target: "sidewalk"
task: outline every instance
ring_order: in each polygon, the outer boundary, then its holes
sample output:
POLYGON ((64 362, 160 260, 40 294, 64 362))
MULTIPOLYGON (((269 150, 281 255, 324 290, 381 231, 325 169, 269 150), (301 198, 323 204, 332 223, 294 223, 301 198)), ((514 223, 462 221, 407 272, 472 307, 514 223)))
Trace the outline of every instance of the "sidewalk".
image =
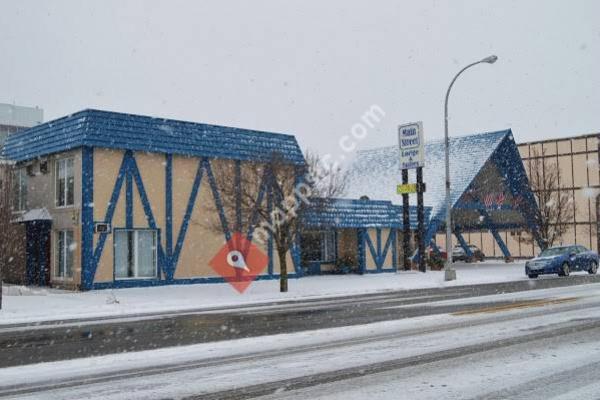
POLYGON ((272 301, 297 300, 414 289, 514 281, 527 279, 524 273, 524 264, 520 262, 507 264, 496 261, 487 261, 482 263, 467 264, 459 263, 454 265, 457 271, 457 281, 445 282, 443 271, 429 271, 425 274, 414 271, 359 275, 328 275, 307 277, 290 280, 288 293, 278 293, 279 280, 253 282, 245 293, 240 294, 228 284, 175 285, 156 287, 93 291, 89 292, 69 292, 61 290, 4 286, 3 307, 0 311, 0 325, 83 318, 108 317, 118 317, 137 314, 192 310, 214 307, 235 306, 272 301))

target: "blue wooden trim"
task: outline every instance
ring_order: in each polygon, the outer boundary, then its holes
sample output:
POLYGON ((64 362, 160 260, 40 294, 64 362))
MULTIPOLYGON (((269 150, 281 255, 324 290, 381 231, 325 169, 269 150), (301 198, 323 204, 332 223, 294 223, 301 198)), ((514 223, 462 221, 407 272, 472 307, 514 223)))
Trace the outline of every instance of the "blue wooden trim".
MULTIPOLYGON (((379 228, 376 228, 376 236, 377 252, 377 256, 380 257, 382 253, 381 242, 381 228, 377 227, 379 228)), ((379 263, 380 259, 379 261, 378 259, 378 265, 379 263)))
POLYGON ((454 233, 459 243, 465 252, 465 253, 468 257, 472 257, 473 253, 470 248, 468 244, 464 238, 459 228, 455 227, 454 233))
POLYGON ((362 274, 366 272, 366 262, 365 239, 365 234, 366 228, 361 228, 357 230, 358 255, 359 263, 359 270, 362 274))
POLYGON ((224 210, 217 184, 213 174, 210 162, 207 158, 204 158, 203 161, 213 196, 215 203, 219 216, 222 228, 225 238, 228 243, 231 238, 231 234, 224 210))
POLYGON ((189 224, 196 201, 203 175, 203 160, 199 160, 195 177, 193 183, 183 220, 177 237, 177 241, 169 265, 169 269, 167 272, 167 279, 172 280, 177 267, 179 258, 184 242, 189 224))
MULTIPOLYGON (((109 204, 103 222, 108 223, 112 223, 112 221, 117 202, 118 202, 125 175, 128 173, 129 164, 128 157, 124 155, 115 183, 109 204)), ((99 260, 103 251, 107 235, 107 233, 103 232, 99 236, 97 245, 93 252, 93 258, 89 268, 84 271, 84 276, 81 278, 85 280, 82 285, 85 288, 91 288, 92 286, 99 260)))
POLYGON ((82 147, 82 179, 81 183, 82 195, 81 234, 81 280, 80 285, 83 290, 89 290, 93 282, 95 271, 93 242, 94 236, 94 151, 92 147, 82 147))
MULTIPOLYGON (((364 238, 365 242, 376 265, 376 269, 379 269, 379 254, 372 241, 368 232, 369 231, 365 229, 364 238)), ((366 265, 365 263, 365 267, 366 269, 366 265)))
POLYGON ((166 267, 168 271, 173 271, 172 261, 173 251, 173 186, 173 182, 172 178, 173 174, 173 154, 166 154, 165 159, 165 215, 166 253, 168 261, 166 267))
POLYGON ((393 262, 393 266, 394 270, 398 270, 398 256, 397 252, 398 248, 398 242, 397 238, 398 230, 396 229, 392 229, 393 232, 392 254, 393 262))
POLYGON ((386 273, 389 272, 396 272, 396 269, 392 268, 380 268, 382 269, 368 270, 363 271, 368 274, 386 273))
MULTIPOLYGON (((132 154, 128 157, 129 173, 133 175, 144 211, 148 225, 152 229, 159 230, 152 212, 148 197, 135 159, 132 154)), ((164 261, 165 259, 164 252, 160 238, 160 231, 157 243, 158 247, 158 276, 161 276, 161 272, 164 268, 165 264, 164 261)))
MULTIPOLYGON (((97 282, 92 284, 91 289, 99 290, 106 289, 111 289, 143 287, 152 287, 169 285, 202 284, 225 283, 227 282, 223 277, 199 277, 197 278, 180 278, 169 281, 157 279, 136 279, 118 280, 106 282, 97 282)), ((271 275, 260 275, 254 280, 259 281, 279 279, 279 274, 275 274, 271 275)), ((300 277, 294 273, 288 274, 288 278, 294 279, 300 277)))
MULTIPOLYGON (((133 221, 133 179, 132 174, 128 171, 125 178, 126 194, 126 205, 125 209, 126 219, 125 217, 126 222, 126 226, 128 229, 132 229, 134 224, 133 221)), ((127 153, 126 157, 132 157, 131 151, 127 153)))

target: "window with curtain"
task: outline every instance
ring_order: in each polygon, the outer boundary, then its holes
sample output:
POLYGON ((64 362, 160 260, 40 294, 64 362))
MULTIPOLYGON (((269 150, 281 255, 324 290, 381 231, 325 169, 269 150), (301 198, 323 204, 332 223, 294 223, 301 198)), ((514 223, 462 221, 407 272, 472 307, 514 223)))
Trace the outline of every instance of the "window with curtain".
POLYGON ((115 279, 142 278, 152 278, 156 276, 157 256, 157 232, 154 230, 142 229, 115 229, 114 234, 115 258, 115 279))
POLYGON ((55 166, 55 184, 56 206, 61 207, 72 206, 74 203, 74 162, 73 158, 63 159, 57 160, 55 166))
POLYGON ((55 241, 55 276, 59 278, 72 278, 73 274, 73 263, 74 259, 73 254, 74 250, 73 235, 73 230, 62 230, 56 232, 55 241))

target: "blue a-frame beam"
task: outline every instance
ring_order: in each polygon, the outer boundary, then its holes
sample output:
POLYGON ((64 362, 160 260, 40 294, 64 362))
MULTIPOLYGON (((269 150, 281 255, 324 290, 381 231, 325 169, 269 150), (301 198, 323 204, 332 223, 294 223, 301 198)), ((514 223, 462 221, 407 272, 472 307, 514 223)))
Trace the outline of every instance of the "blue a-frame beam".
POLYGON ((480 212, 481 216, 484 218, 484 222, 485 226, 489 229, 500 248, 505 258, 510 258, 511 256, 510 252, 504 241, 498 232, 489 214, 485 209, 481 209, 480 212))
POLYGON ((537 223, 539 216, 539 208, 530 187, 528 178, 514 140, 508 135, 492 155, 491 159, 501 171, 502 176, 508 187, 512 196, 521 196, 526 200, 519 204, 518 209, 524 217, 527 225, 538 245, 541 249, 545 249, 545 244, 539 233, 539 227, 537 223))
POLYGON ((465 253, 468 257, 472 257, 473 253, 470 248, 466 240, 465 240, 459 227, 455 227, 454 232, 454 233, 465 253))

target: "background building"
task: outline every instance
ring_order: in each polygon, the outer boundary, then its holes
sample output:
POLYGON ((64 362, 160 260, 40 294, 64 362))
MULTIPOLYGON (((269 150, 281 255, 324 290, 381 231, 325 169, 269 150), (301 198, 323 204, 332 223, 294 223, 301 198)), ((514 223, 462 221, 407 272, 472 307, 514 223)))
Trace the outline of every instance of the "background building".
POLYGON ((41 123, 43 119, 43 110, 39 108, 27 107, 0 103, 0 267, 1 271, 0 279, 10 282, 25 283, 25 274, 22 266, 25 262, 25 229, 21 224, 10 224, 14 216, 14 196, 15 182, 20 184, 18 192, 23 195, 27 190, 24 180, 14 178, 10 162, 2 159, 2 148, 9 135, 41 123))
MULTIPOLYGON (((558 187, 561 192, 568 196, 567 208, 569 217, 564 221, 565 233, 555 241, 554 245, 567 244, 579 244, 598 251, 598 216, 600 190, 599 149, 599 134, 589 134, 570 137, 523 143, 518 145, 519 152, 530 180, 536 169, 543 176, 558 168, 559 174, 558 187)), ((500 233, 508 247, 513 257, 524 258, 531 257, 539 253, 539 247, 524 239, 527 235, 521 230, 505 230, 500 233)), ((490 233, 483 231, 468 233, 465 238, 469 243, 478 246, 489 257, 502 257, 502 253, 490 233)), ((534 188, 534 192, 540 192, 534 188)))
POLYGON ((27 107, 14 105, 10 104, 0 103, 0 148, 2 147, 8 135, 12 133, 17 132, 26 128, 32 127, 43 122, 43 110, 37 107, 27 107))

